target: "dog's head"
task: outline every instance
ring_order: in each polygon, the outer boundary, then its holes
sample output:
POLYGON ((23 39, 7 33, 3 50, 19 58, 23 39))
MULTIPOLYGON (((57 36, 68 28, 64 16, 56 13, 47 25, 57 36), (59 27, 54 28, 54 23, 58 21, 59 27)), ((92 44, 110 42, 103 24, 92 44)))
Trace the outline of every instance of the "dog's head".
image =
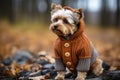
POLYGON ((50 26, 50 30, 52 31, 59 36, 61 36, 65 37, 69 35, 73 35, 78 29, 78 26, 77 26, 80 22, 81 18, 82 20, 84 16, 83 15, 82 9, 74 9, 70 7, 67 6, 63 7, 61 5, 57 5, 53 3, 51 5, 51 20, 52 22, 50 26))

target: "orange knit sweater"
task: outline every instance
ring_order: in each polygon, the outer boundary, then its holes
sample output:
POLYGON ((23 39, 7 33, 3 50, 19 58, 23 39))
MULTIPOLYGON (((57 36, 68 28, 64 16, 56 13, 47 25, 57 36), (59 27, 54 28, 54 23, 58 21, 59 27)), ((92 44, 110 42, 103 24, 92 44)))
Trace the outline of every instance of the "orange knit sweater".
POLYGON ((62 60, 64 65, 69 69, 74 72, 75 69, 78 63, 79 59, 86 59, 91 57, 91 46, 90 42, 87 37, 84 33, 83 31, 84 29, 84 22, 82 19, 80 22, 80 26, 79 28, 73 35, 70 39, 71 40, 67 40, 61 37, 58 37, 55 43, 54 49, 55 53, 55 57, 56 59, 60 59, 62 60))

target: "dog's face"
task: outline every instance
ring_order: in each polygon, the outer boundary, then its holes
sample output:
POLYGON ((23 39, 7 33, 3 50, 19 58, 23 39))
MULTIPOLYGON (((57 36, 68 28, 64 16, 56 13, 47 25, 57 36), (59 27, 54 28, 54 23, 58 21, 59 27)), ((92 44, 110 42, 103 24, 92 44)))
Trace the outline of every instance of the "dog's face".
POLYGON ((62 6, 54 4, 52 4, 51 7, 51 18, 52 24, 50 26, 50 30, 52 31, 59 36, 64 36, 65 37, 69 35, 73 35, 76 30, 77 32, 78 26, 77 25, 80 21, 81 18, 83 18, 82 9, 74 9, 70 7, 66 7, 62 8, 62 6))

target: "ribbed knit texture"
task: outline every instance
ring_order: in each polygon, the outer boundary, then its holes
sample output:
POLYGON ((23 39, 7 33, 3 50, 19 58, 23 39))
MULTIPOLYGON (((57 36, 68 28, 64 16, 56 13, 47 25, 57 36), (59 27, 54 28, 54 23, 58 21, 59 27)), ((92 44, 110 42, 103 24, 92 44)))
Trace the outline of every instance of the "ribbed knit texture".
MULTIPOLYGON (((90 67, 93 63, 93 61, 94 63, 97 57, 98 57, 98 53, 95 49, 93 45, 94 44, 91 44, 92 50, 92 54, 91 58, 85 59, 79 59, 79 61, 77 65, 76 70, 79 71, 84 72, 85 71, 89 71, 90 67)), ((55 67, 57 71, 58 71, 64 70, 65 72, 65 67, 66 69, 65 65, 64 65, 62 60, 60 59, 55 59, 56 63, 55 61, 55 67)))
POLYGON ((91 43, 92 48, 92 52, 91 61, 90 60, 91 64, 91 66, 96 59, 97 59, 98 55, 98 53, 95 48, 93 44, 91 43))
POLYGON ((55 59, 55 69, 58 71, 65 71, 66 69, 65 65, 64 65, 62 60, 60 59, 55 59))
POLYGON ((70 71, 75 72, 76 72, 76 69, 79 59, 86 59, 91 58, 91 45, 89 40, 86 35, 85 35, 83 31, 84 27, 84 21, 82 20, 81 19, 79 29, 75 32, 69 40, 64 39, 64 38, 59 36, 56 41, 55 44, 54 48, 55 54, 55 58, 58 59, 62 59, 63 62, 68 69, 72 68, 74 69, 70 71), (65 54, 67 52, 71 53, 70 54, 70 57, 66 57, 65 54), (64 46, 66 42, 67 43, 69 44, 69 47, 66 47, 64 46), (71 62, 73 64, 69 65, 66 65, 67 62, 71 62))
POLYGON ((89 71, 90 67, 90 58, 88 59, 79 59, 78 66, 77 64, 76 70, 82 72, 89 71))
POLYGON ((95 61, 98 56, 98 53, 95 49, 92 43, 91 44, 92 50, 92 54, 91 58, 85 59, 79 59, 79 62, 76 68, 77 71, 84 71, 82 72, 86 71, 89 71, 90 67, 95 61))

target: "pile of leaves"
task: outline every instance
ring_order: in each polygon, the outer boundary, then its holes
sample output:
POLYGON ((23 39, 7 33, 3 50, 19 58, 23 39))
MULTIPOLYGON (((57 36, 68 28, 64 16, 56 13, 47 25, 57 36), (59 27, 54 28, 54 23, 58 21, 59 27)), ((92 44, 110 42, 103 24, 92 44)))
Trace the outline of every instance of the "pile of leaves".
POLYGON ((36 78, 40 80, 43 79, 43 80, 46 79, 55 77, 57 73, 54 68, 54 59, 48 55, 47 56, 45 51, 38 52, 40 53, 37 55, 33 55, 32 53, 25 51, 19 51, 17 52, 16 52, 14 56, 12 58, 8 57, 1 62, 0 65, 0 79, 4 79, 4 80, 8 79, 15 80, 21 79, 22 80, 34 79, 35 80, 36 78))
MULTIPOLYGON (((30 80, 35 80, 54 79, 54 78, 57 74, 57 73, 54 68, 54 58, 52 57, 53 55, 53 47, 56 37, 56 36, 49 31, 47 27, 47 29, 42 28, 36 29, 29 29, 29 27, 25 29, 19 28, 17 28, 8 24, 9 23, 0 23, 0 80, 19 80, 17 79, 25 80, 32 79, 30 80)), ((111 65, 111 70, 120 70, 120 46, 120 38, 119 34, 120 34, 119 30, 113 29, 109 29, 91 28, 87 28, 86 27, 85 32, 90 39, 93 43, 99 53, 99 57, 106 62, 111 65)), ((77 76, 69 73, 66 77, 66 78, 73 79, 77 76)), ((113 73, 115 72, 110 72, 111 75, 115 74, 113 73)), ((107 80, 106 77, 105 80, 107 80)), ((120 72, 116 72, 119 73, 120 73, 120 72)), ((105 76, 107 75, 106 73, 105 76)), ((119 75, 118 73, 117 76, 119 75)), ((96 76, 91 76, 94 77, 96 76)))
MULTIPOLYGON (((53 58, 44 51, 39 52, 39 54, 38 55, 34 55, 31 53, 27 51, 19 51, 17 52, 16 52, 12 58, 8 57, 7 57, 2 61, 0 63, 0 80, 46 80, 48 79, 53 80, 57 74, 57 72, 54 67, 54 58, 53 58)), ((103 74, 100 76, 95 76, 93 73, 89 72, 87 78, 87 80, 111 80, 109 79, 113 80, 117 80, 120 79, 120 72, 119 70, 113 71, 108 71, 108 70, 110 66, 105 64, 105 62, 103 65, 104 69, 105 69, 103 74)), ((65 79, 67 80, 70 79, 68 80, 73 80, 75 79, 77 75, 70 73, 69 73, 65 75, 65 79)))

